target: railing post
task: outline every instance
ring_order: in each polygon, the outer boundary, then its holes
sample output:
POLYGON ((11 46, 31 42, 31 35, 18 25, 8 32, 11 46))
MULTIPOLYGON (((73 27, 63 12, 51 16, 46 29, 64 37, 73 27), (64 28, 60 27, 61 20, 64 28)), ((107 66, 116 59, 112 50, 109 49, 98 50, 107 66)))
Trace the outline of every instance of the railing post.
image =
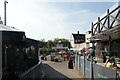
POLYGON ((109 54, 111 57, 111 36, 109 36, 109 54))
POLYGON ((98 33, 102 32, 100 30, 100 17, 98 17, 98 33))
POLYGON ((93 32, 93 27, 94 29, 93 23, 92 21, 91 33, 91 35, 92 37, 94 33, 93 32))
POLYGON ((85 53, 82 55, 84 56, 83 65, 84 65, 83 68, 83 75, 85 78, 85 53))

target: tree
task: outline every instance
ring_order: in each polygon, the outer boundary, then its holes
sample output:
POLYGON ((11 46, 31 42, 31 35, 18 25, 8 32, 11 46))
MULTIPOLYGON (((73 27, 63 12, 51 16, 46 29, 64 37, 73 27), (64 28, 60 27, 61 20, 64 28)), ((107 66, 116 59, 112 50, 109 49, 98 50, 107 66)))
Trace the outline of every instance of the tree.
POLYGON ((40 48, 45 47, 47 47, 47 45, 45 41, 45 39, 41 39, 40 42, 40 48))
POLYGON ((55 38, 53 42, 56 44, 63 44, 64 46, 68 46, 69 42, 70 41, 64 38, 55 38))
POLYGON ((55 43, 53 44, 57 44, 61 42, 62 41, 58 38, 54 38, 53 42, 55 43))
POLYGON ((48 40, 47 42, 47 46, 50 48, 52 48, 54 46, 54 42, 52 40, 48 40))
POLYGON ((57 44, 63 44, 63 46, 68 46, 69 42, 67 39, 63 38, 56 38, 52 41, 53 40, 47 40, 49 41, 45 42, 45 39, 41 39, 40 42, 40 49, 41 47, 40 53, 43 54, 47 54, 51 52, 52 52, 52 47, 53 47, 57 44))
POLYGON ((61 42, 64 46, 68 46, 69 42, 67 39, 63 38, 59 39, 61 40, 61 42))

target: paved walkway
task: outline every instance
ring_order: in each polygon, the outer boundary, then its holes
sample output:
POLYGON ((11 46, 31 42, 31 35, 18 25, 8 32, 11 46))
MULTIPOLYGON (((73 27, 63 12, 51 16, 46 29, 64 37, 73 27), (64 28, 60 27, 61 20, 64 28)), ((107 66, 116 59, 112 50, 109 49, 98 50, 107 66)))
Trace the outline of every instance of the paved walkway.
POLYGON ((41 62, 43 63, 43 69, 45 73, 45 78, 43 79, 48 79, 49 77, 49 80, 51 79, 52 80, 54 79, 59 80, 83 80, 81 74, 79 74, 77 70, 73 69, 68 69, 67 65, 68 63, 68 61, 58 62, 46 61, 41 62))

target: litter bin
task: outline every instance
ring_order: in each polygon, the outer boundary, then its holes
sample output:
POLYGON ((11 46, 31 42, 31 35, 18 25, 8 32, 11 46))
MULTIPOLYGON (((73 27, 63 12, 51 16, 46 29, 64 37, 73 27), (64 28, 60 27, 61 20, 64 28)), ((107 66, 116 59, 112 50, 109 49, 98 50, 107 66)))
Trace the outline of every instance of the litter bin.
POLYGON ((73 69, 73 61, 71 60, 69 60, 68 64, 68 68, 71 69, 73 69))

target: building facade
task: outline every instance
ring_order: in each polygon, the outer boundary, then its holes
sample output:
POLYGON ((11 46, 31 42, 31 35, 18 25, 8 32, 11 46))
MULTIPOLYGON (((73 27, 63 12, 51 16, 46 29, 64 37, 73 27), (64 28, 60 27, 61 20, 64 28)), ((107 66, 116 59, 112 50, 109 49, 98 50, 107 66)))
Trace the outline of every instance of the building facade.
POLYGON ((104 53, 109 56, 120 57, 120 53, 119 55, 120 51, 120 9, 119 11, 120 7, 120 3, 119 2, 115 4, 112 8, 108 9, 106 15, 105 13, 103 17, 98 17, 98 21, 94 23, 92 23, 92 29, 91 27, 92 36, 91 41, 93 37, 93 39, 96 43, 97 44, 93 46, 95 46, 96 54, 97 57, 100 57, 102 53, 104 53))
POLYGON ((85 34, 79 34, 79 30, 77 33, 72 33, 70 41, 71 46, 70 50, 78 50, 76 51, 80 50, 85 47, 85 34))

